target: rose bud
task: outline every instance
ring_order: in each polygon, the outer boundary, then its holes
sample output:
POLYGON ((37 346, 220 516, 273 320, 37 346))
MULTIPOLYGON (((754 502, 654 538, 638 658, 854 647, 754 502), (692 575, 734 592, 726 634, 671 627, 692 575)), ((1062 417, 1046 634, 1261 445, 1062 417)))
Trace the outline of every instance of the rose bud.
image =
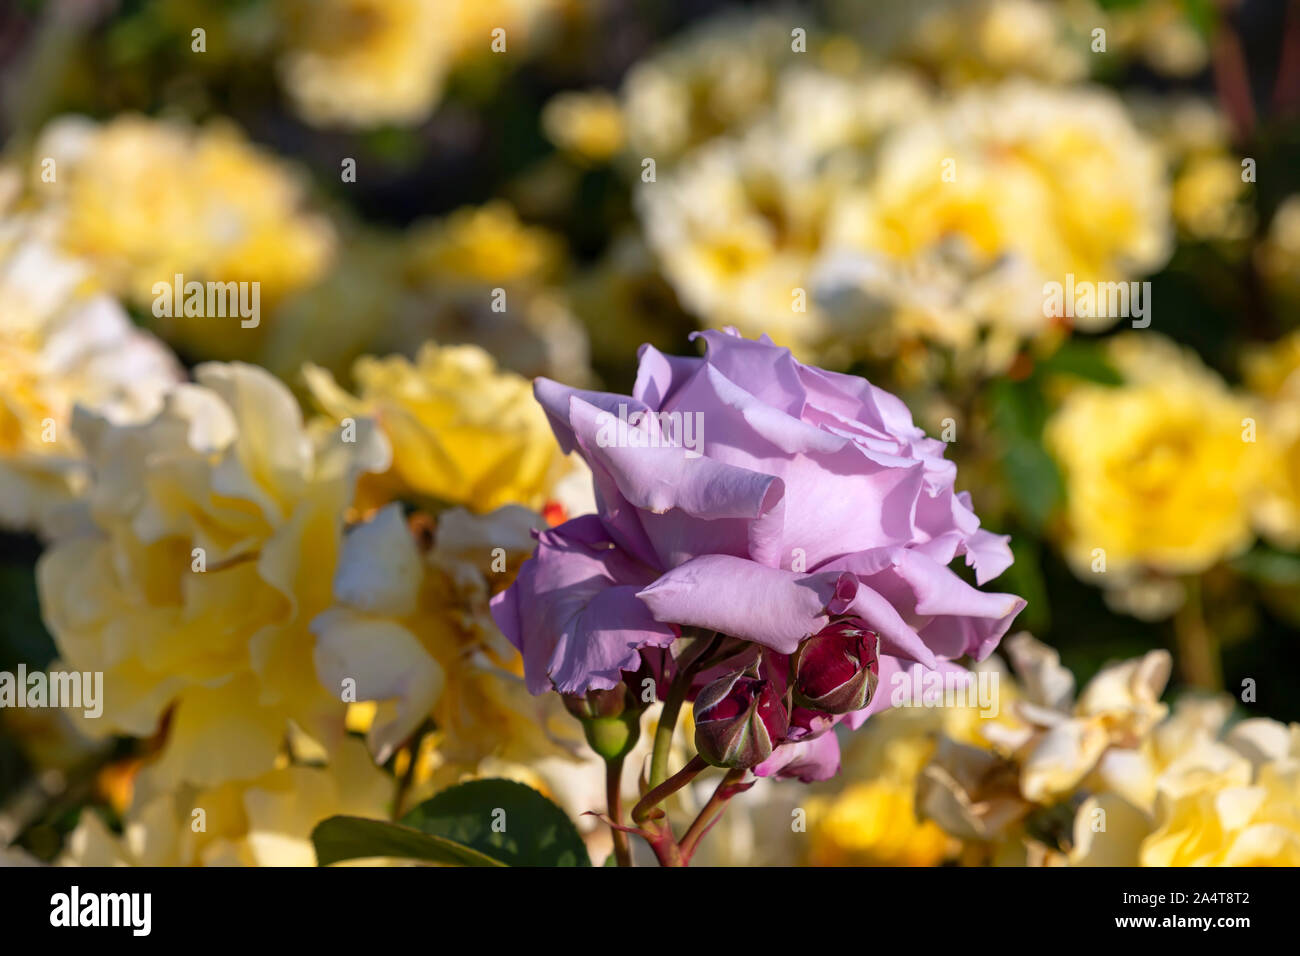
POLYGON ((737 769, 750 769, 765 760, 785 737, 788 727, 787 714, 775 690, 768 681, 752 676, 747 672, 737 672, 705 686, 698 694, 694 706, 696 748, 702 758, 712 765, 737 769))
POLYGON ((829 714, 841 714, 859 710, 867 706, 874 694, 878 683, 879 667, 878 657, 879 637, 858 618, 845 618, 833 622, 801 644, 791 659, 791 679, 794 690, 793 699, 799 706, 829 714))
POLYGON ((624 683, 608 690, 591 690, 585 695, 562 695, 564 705, 570 714, 581 721, 587 742, 598 755, 607 760, 619 759, 629 753, 639 739, 641 707, 628 705, 632 700, 631 693, 624 683))
POLYGON ((581 720, 618 717, 626 708, 627 687, 621 683, 614 688, 606 690, 590 690, 584 695, 563 694, 562 699, 566 710, 573 716, 581 720))

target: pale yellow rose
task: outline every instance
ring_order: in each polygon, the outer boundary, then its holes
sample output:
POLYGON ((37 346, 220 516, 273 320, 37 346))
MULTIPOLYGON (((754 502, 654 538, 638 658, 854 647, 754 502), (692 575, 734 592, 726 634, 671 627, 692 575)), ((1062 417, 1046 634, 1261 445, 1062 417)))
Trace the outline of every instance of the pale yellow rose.
POLYGON ((666 44, 664 48, 632 65, 619 90, 630 150, 639 168, 642 158, 653 157, 658 165, 667 166, 691 148, 717 135, 736 131, 763 112, 780 71, 790 60, 790 26, 786 17, 732 11, 703 22, 666 44))
POLYGON ((179 366, 166 347, 135 327, 121 305, 95 288, 90 265, 58 249, 56 224, 50 215, 17 208, 18 177, 14 171, 0 169, 0 526, 51 534, 61 512, 86 485, 84 450, 70 429, 73 406, 79 404, 122 423, 147 417, 158 408, 162 393, 182 376, 179 366))
POLYGON ((400 497, 424 496, 483 512, 511 503, 541 509, 571 467, 555 441, 544 412, 533 397, 531 383, 514 373, 498 370, 490 354, 474 346, 437 346, 430 343, 422 348, 414 364, 399 356, 359 358, 352 371, 359 390, 355 397, 340 389, 328 372, 310 365, 304 375, 315 399, 334 422, 366 416, 374 418, 392 446, 392 468, 385 474, 362 479, 359 507, 366 509, 400 497))
MULTIPOLYGON (((996 86, 966 88, 950 102, 897 127, 882 140, 870 184, 837 202, 834 232, 840 255, 821 274, 824 288, 853 291, 892 310, 896 330, 963 350, 977 347, 988 352, 988 365, 1005 368, 1020 341, 1053 334, 1063 318, 1050 315, 1044 285, 1128 280, 1162 266, 1171 247, 1168 181, 1161 153, 1137 128, 1118 97, 1099 89, 1049 87, 1014 79, 996 86), (979 331, 988 330, 991 341, 979 345, 979 331)), ((1104 328, 1117 316, 1100 314, 1073 318, 1081 328, 1104 328)))
POLYGON ((337 814, 387 819, 394 790, 393 780, 373 765, 365 748, 358 741, 345 741, 329 766, 283 766, 248 781, 226 783, 211 787, 182 787, 142 799, 125 816, 122 835, 113 834, 93 809, 84 809, 76 828, 70 835, 59 864, 74 866, 316 866, 316 858, 310 832, 320 821, 337 814))
POLYGON ((1079 383, 1071 388, 1045 429, 1045 443, 1061 467, 1065 482, 1064 553, 1079 577, 1107 586, 1145 568, 1168 574, 1195 574, 1247 548, 1253 539, 1251 514, 1261 486, 1261 441, 1251 441, 1251 425, 1257 413, 1250 403, 1234 394, 1190 352, 1151 332, 1131 332, 1110 342, 1110 358, 1126 381, 1118 387, 1079 383))
MULTIPOLYGON (((45 129, 33 152, 56 162, 57 179, 51 183, 33 183, 32 194, 57 217, 61 245, 90 262, 103 283, 150 313, 163 336, 208 357, 231 358, 253 356, 268 327, 262 314, 287 293, 315 281, 327 268, 334 253, 334 233, 329 221, 304 209, 304 190, 286 167, 225 122, 202 127, 126 114, 99 125, 78 117, 56 120, 45 129), (184 282, 256 283, 258 315, 176 315, 175 276, 184 282)), ((248 285, 245 300, 251 311, 253 285, 248 285)))
POLYGON ((957 4, 919 4, 918 21, 898 52, 902 55, 919 61, 938 72, 946 85, 956 86, 1014 75, 1024 75, 1055 82, 1076 81, 1086 77, 1089 65, 1087 44, 1069 22, 1058 5, 1040 0, 976 0, 957 4))
POLYGON ((712 327, 735 326, 750 336, 765 334, 808 360, 838 347, 834 362, 848 359, 845 342, 870 333, 864 322, 854 328, 834 325, 817 297, 815 272, 826 257, 836 253, 844 230, 836 230, 837 206, 862 187, 870 149, 884 129, 928 105, 924 89, 911 75, 893 70, 846 78, 819 70, 794 70, 785 72, 772 92, 772 107, 745 132, 707 142, 638 190, 638 208, 648 243, 685 307, 712 327))
POLYGON ((184 782, 202 786, 258 776, 273 766, 293 724, 329 747, 341 736, 344 705, 338 695, 319 686, 313 671, 310 620, 331 603, 330 585, 340 545, 344 512, 352 500, 358 472, 387 467, 387 445, 367 420, 359 421, 352 437, 307 430, 295 400, 282 384, 255 366, 208 364, 196 368, 196 384, 174 386, 157 416, 139 425, 120 425, 80 411, 72 427, 87 449, 93 472, 82 533, 62 537, 41 557, 36 574, 45 620, 68 667, 104 673, 103 716, 81 722, 86 733, 147 737, 165 729, 165 745, 145 775, 162 791, 184 782))
POLYGON ((1071 688, 1052 702, 1036 691, 1031 668, 1042 665, 1059 687, 1064 690, 1063 676, 1069 674, 1060 665, 1057 653, 1022 633, 1009 642, 1008 649, 1018 673, 1027 678, 1026 698, 1013 704, 1013 710, 1024 726, 994 741, 1005 744, 1014 740, 1020 788, 1025 799, 1036 804, 1049 804, 1074 790, 1110 748, 1134 748, 1168 712, 1159 699, 1171 673, 1172 659, 1167 650, 1152 651, 1142 657, 1105 666, 1085 687, 1075 702, 1071 688))
POLYGON ((279 0, 286 50, 279 65, 284 85, 300 116, 315 125, 363 129, 391 124, 412 126, 426 119, 440 102, 448 74, 464 61, 493 54, 494 30, 503 30, 504 49, 496 51, 504 61, 525 51, 560 4, 552 0, 279 0))
POLYGON ((1224 733, 1224 724, 1233 704, 1229 697, 1187 700, 1134 751, 1113 753, 1101 766, 1093 787, 1100 792, 1082 806, 1075 822, 1075 846, 1071 859, 1076 865, 1213 866, 1269 865, 1293 866, 1300 862, 1300 727, 1262 718, 1243 720, 1224 733))
POLYGON ((495 589, 506 586, 533 547, 530 529, 545 525, 540 516, 515 505, 478 518, 460 509, 440 514, 432 543, 421 547, 403 518, 400 506, 391 504, 348 534, 333 585, 334 605, 314 621, 316 669, 324 686, 353 700, 378 702, 368 721, 368 740, 378 762, 383 762, 428 719, 435 728, 433 750, 438 762, 472 770, 487 757, 525 764, 576 744, 578 724, 564 713, 555 695, 532 697, 523 684, 520 656, 498 631, 488 612, 488 600, 495 589))

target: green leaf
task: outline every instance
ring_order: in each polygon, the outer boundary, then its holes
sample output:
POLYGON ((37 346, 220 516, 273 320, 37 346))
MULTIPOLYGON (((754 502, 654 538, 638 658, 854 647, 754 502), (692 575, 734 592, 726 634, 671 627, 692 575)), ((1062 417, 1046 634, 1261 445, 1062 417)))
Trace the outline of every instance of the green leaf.
POLYGON ((344 860, 383 857, 390 857, 464 866, 486 867, 506 865, 499 860, 451 840, 402 825, 376 820, 341 815, 328 818, 317 825, 312 832, 312 840, 316 851, 318 865, 325 866, 344 860))
POLYGON ((1035 531, 1042 531, 1064 497, 1063 481, 1053 459, 1038 443, 1022 440, 1008 442, 1004 451, 1003 462, 1004 473, 1016 496, 1018 509, 1035 531))
POLYGON ((1031 536, 1013 534, 1011 544, 1014 561, 1010 568, 998 579, 997 590, 1005 590, 1025 598, 1028 604, 1016 620, 1016 628, 1039 634, 1049 631, 1051 622, 1048 591, 1042 568, 1042 555, 1040 546, 1031 536))
POLYGON ((1039 361, 1038 367, 1043 373, 1075 376, 1095 383, 1107 385, 1120 385, 1123 381, 1122 377, 1106 358, 1104 351, 1097 343, 1071 340, 1064 343, 1051 355, 1039 361))
POLYGON ((1240 574, 1267 585, 1280 586, 1300 585, 1300 555, 1277 551, 1261 546, 1231 561, 1231 566, 1240 574))
POLYGON ((403 819, 403 823, 420 831, 467 846, 513 866, 591 866, 590 857, 578 832, 563 810, 535 790, 517 782, 501 779, 486 779, 466 782, 443 791, 411 810, 403 819))

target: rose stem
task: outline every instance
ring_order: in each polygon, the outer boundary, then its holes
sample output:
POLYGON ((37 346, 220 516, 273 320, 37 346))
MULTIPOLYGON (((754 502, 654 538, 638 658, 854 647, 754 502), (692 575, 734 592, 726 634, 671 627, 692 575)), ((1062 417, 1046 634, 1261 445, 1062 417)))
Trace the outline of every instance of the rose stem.
POLYGON ((1174 620, 1174 630, 1180 672, 1189 685, 1202 690, 1217 691, 1222 690, 1222 679, 1220 653, 1213 633, 1205 621, 1199 579, 1189 578, 1186 585, 1187 593, 1183 605, 1176 613, 1174 620))
POLYGON ((662 783, 667 778, 667 763, 674 733, 681 707, 688 693, 698 665, 718 641, 715 633, 708 638, 701 637, 687 650, 666 696, 656 730, 652 754, 649 783, 652 788, 662 783))
POLYGON ((650 813, 657 805, 689 783, 709 765, 697 754, 679 771, 670 778, 652 789, 634 806, 632 813, 633 823, 639 826, 644 824, 650 817, 650 813))
POLYGON ((611 829, 615 859, 618 867, 628 867, 632 866, 628 834, 619 828, 623 825, 622 815, 621 782, 624 760, 623 755, 606 761, 606 794, 608 815, 615 825, 611 829))
POLYGON ((680 850, 684 861, 687 866, 699 842, 720 819, 727 806, 730 799, 747 788, 737 788, 736 784, 744 777, 746 770, 731 770, 723 778, 706 804, 689 827, 679 844, 680 850))

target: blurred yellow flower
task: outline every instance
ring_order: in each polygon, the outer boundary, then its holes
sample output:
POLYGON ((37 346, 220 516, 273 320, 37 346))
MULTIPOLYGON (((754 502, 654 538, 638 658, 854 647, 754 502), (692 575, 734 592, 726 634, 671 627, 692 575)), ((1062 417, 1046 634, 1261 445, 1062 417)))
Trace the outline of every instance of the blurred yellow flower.
POLYGON ((412 225, 404 240, 402 278, 405 306, 388 334, 391 350, 411 353, 426 340, 477 345, 490 351, 502 365, 528 376, 543 375, 575 383, 585 382, 589 376, 587 339, 557 284, 565 265, 565 249, 560 238, 546 229, 524 223, 507 202, 495 200, 479 207, 463 207, 448 216, 412 225))
POLYGON ((340 389, 328 372, 310 365, 303 370, 312 395, 334 422, 366 416, 374 418, 392 446, 392 467, 386 474, 362 478, 358 504, 364 511, 400 497, 423 496, 485 512, 511 502, 541 509, 559 481, 572 467, 556 443, 544 412, 534 399, 530 382, 510 372, 498 370, 492 356, 476 346, 438 346, 428 342, 413 363, 400 356, 359 358, 351 373, 359 391, 355 397, 340 389))
POLYGON ((1059 5, 1039 0, 977 0, 960 4, 923 5, 912 34, 905 39, 899 53, 937 70, 946 85, 956 86, 1018 74, 1056 82, 1076 81, 1086 77, 1088 70, 1088 46, 1073 30, 1059 5))
POLYGON ((51 534, 60 513, 86 485, 84 451, 70 428, 73 406, 79 404, 120 423, 139 420, 157 411, 163 392, 181 377, 180 367, 167 349, 151 336, 137 329, 116 300, 95 290, 90 265, 63 253, 57 246, 55 224, 48 214, 11 208, 18 189, 18 176, 11 170, 0 170, 0 526, 51 534))
POLYGON ((57 215, 62 245, 91 262, 104 283, 158 318, 158 328, 167 338, 210 358, 250 356, 265 331, 259 314, 256 325, 241 328, 237 317, 159 315, 157 283, 173 285, 178 274, 187 282, 257 282, 260 309, 268 309, 285 294, 315 280, 326 269, 333 254, 334 234, 328 220, 304 210, 303 189, 278 160, 251 144, 233 127, 223 122, 201 127, 125 114, 100 125, 78 118, 63 118, 47 126, 35 148, 35 154, 55 161, 56 181, 32 185, 33 193, 57 215))
POLYGON ((409 239, 409 269, 414 275, 448 283, 487 283, 505 286, 540 283, 554 277, 563 263, 563 251, 558 238, 546 230, 523 223, 508 203, 497 200, 478 207, 463 207, 446 217, 414 228, 409 239))
POLYGON ((1260 270, 1271 283, 1281 290, 1294 295, 1300 295, 1300 194, 1287 197, 1275 212, 1266 238, 1257 251, 1260 270))
POLYGON ((299 114, 310 123, 364 128, 388 123, 413 124, 428 116, 440 98, 442 84, 455 56, 455 40, 441 21, 440 0, 322 0, 306 3, 299 0, 283 2, 288 47, 280 65, 284 84, 299 114))
POLYGON ((1252 219, 1248 209, 1241 201, 1249 188, 1242 178, 1242 168, 1238 159, 1224 151, 1203 153, 1190 157, 1175 178, 1172 191, 1172 213, 1180 227, 1195 239, 1242 239, 1250 234, 1252 219))
POLYGON ((626 75, 620 93, 629 146, 638 164, 646 156, 663 166, 669 165, 691 148, 719 134, 735 131, 760 114, 766 106, 778 73, 790 60, 790 27, 785 17, 735 12, 714 17, 667 44, 662 50, 633 64, 626 75))
POLYGON ((487 757, 525 764, 577 744, 577 724, 564 713, 555 694, 535 698, 524 688, 520 657, 492 623, 487 604, 494 588, 506 586, 533 546, 530 530, 545 524, 538 515, 515 505, 478 518, 458 509, 441 514, 432 546, 422 550, 394 503, 348 533, 333 585, 334 606, 314 620, 316 668, 323 684, 353 700, 378 702, 368 726, 368 742, 381 764, 429 718, 435 730, 433 747, 439 762, 472 771, 487 757))
POLYGON ((588 92, 566 92, 553 97, 542 110, 541 121, 546 135, 559 148, 582 160, 599 163, 606 161, 619 151, 624 141, 624 127, 622 114, 617 100, 612 94, 599 90, 588 92))
POLYGON ((331 603, 330 582, 339 550, 344 511, 352 500, 358 472, 387 468, 387 445, 366 419, 357 422, 354 436, 307 430, 292 394, 270 375, 254 366, 206 364, 195 369, 197 384, 174 386, 157 416, 139 425, 121 425, 78 411, 73 428, 88 450, 93 473, 81 529, 58 539, 38 563, 37 578, 43 616, 68 667, 104 673, 103 717, 79 720, 83 731, 97 737, 115 733, 146 737, 165 729, 165 744, 144 775, 161 791, 185 782, 203 786, 258 776, 273 766, 293 725, 329 748, 342 733, 344 703, 317 683, 311 664, 310 620, 331 603))
POLYGON ((871 334, 865 323, 832 328, 816 296, 814 271, 825 257, 835 252, 841 237, 835 228, 837 209, 862 184, 868 151, 884 129, 927 104, 925 91, 911 75, 888 70, 859 78, 846 78, 815 70, 786 72, 773 91, 772 108, 741 135, 716 139, 692 151, 638 193, 638 208, 648 242, 685 307, 712 327, 735 326, 748 335, 768 334, 778 343, 809 359, 837 342, 871 334))
POLYGON ((1079 383, 1071 388, 1045 429, 1045 443, 1062 468, 1065 482, 1064 551, 1076 574, 1104 583, 1145 568, 1168 574, 1195 574, 1247 547, 1252 539, 1251 513, 1260 487, 1261 455, 1253 433, 1254 407, 1233 393, 1190 352, 1151 332, 1130 332, 1111 341, 1109 355, 1126 382, 1118 387, 1079 383))
POLYGON ((359 741, 344 741, 328 766, 288 766, 268 771, 252 780, 205 787, 188 786, 141 797, 124 817, 122 835, 113 834, 94 810, 85 808, 59 862, 67 866, 316 866, 316 855, 309 836, 317 822, 337 814, 386 819, 393 792, 393 781, 373 764, 359 741))
MULTIPOLYGON (((1099 89, 1038 86, 1016 79, 991 88, 969 87, 949 104, 900 126, 883 138, 872 183, 838 203, 835 235, 842 250, 838 283, 893 305, 898 329, 958 348, 971 348, 981 327, 991 329, 1004 366, 1018 341, 1050 332, 1059 319, 1047 317, 1043 283, 1118 281, 1150 272, 1164 263, 1171 245, 1168 186, 1162 154, 1135 126, 1117 97, 1099 89)), ((1110 325, 1115 315, 1076 318, 1078 326, 1093 329, 1110 325)))
POLYGON ((901 709, 876 713, 845 747, 841 776, 832 786, 806 801, 810 847, 806 855, 809 866, 936 866, 956 857, 962 844, 933 821, 917 816, 917 793, 922 771, 933 756, 941 738, 947 737, 965 742, 977 741, 978 710, 962 708, 901 709))
POLYGON ((448 74, 466 60, 493 52, 494 30, 503 30, 501 54, 518 53, 558 5, 554 0, 280 0, 287 49, 280 64, 284 84, 299 113, 311 124, 366 128, 390 124, 413 125, 427 118, 440 101, 448 74))
POLYGON ((1206 39, 1189 14, 1188 8, 1178 0, 1146 0, 1142 3, 1107 5, 1108 9, 1094 18, 1094 22, 1102 24, 1108 29, 1108 40, 1116 51, 1139 57, 1157 72, 1176 77, 1190 77, 1203 69, 1209 60, 1209 47, 1206 39))
POLYGON ((1265 404, 1262 426, 1268 450, 1264 489, 1256 505, 1256 519, 1262 533, 1283 547, 1294 548, 1300 544, 1300 332, 1294 332, 1275 343, 1248 354, 1246 360, 1246 377, 1249 385, 1265 404))

